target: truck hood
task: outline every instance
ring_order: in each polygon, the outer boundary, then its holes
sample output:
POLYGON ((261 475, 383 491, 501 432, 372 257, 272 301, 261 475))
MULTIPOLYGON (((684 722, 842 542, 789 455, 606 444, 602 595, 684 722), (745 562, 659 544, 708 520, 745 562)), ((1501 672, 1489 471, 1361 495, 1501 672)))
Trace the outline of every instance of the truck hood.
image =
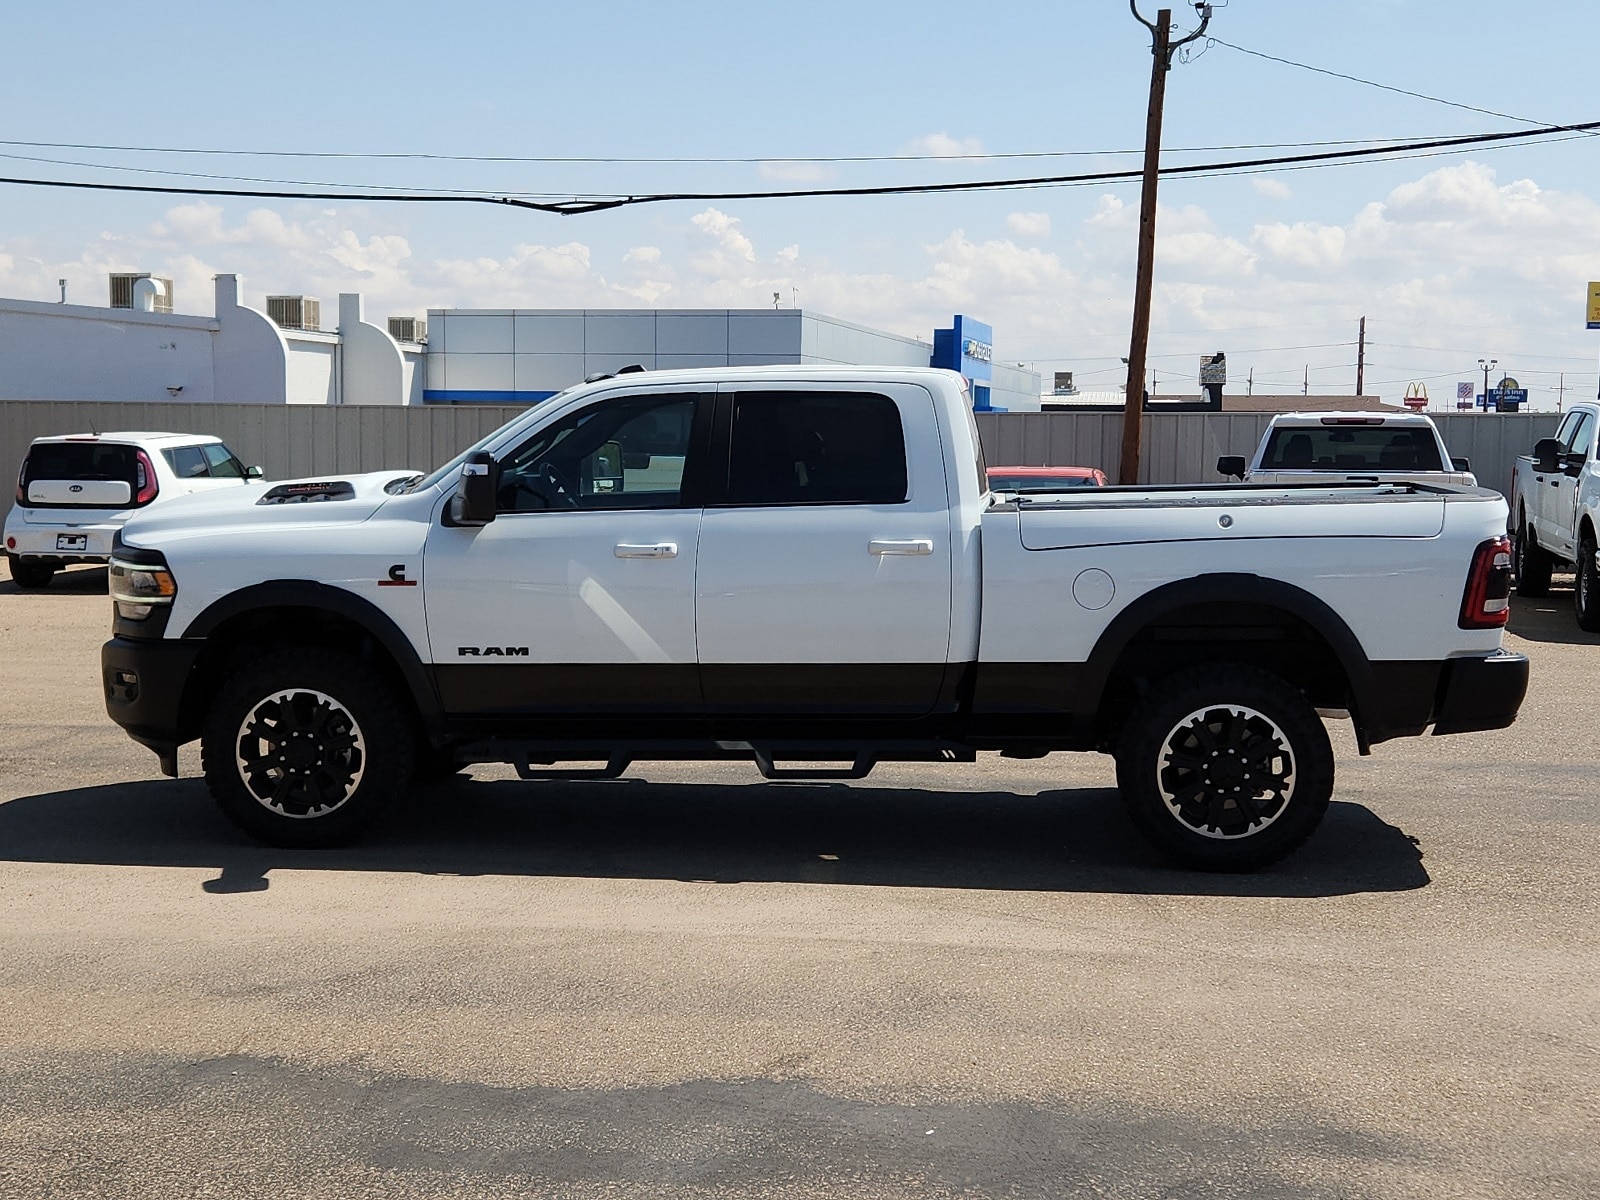
POLYGON ((400 481, 419 477, 420 472, 391 470, 371 473, 323 476, 225 489, 177 497, 134 515, 124 527, 123 537, 130 545, 155 547, 167 542, 216 532, 221 529, 236 531, 255 528, 280 529, 287 525, 314 525, 358 524, 368 519, 395 494, 386 489, 400 481))

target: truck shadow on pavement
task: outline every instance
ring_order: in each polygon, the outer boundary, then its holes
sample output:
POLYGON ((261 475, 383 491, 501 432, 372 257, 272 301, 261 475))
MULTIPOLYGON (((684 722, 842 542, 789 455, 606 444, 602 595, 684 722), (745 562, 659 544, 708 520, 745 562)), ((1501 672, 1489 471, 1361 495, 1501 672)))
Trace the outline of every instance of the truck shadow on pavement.
POLYGON ((103 566, 78 566, 58 571, 47 587, 40 589, 23 589, 12 580, 8 572, 0 573, 0 595, 13 594, 48 596, 53 593, 64 595, 105 595, 107 591, 107 569, 103 566))
POLYGON ((1430 882, 1417 841, 1360 805, 1336 802, 1311 842, 1281 864, 1251 875, 1206 874, 1169 867, 1135 832, 1111 789, 1084 788, 1027 794, 786 783, 682 784, 623 779, 605 782, 460 781, 419 789, 354 847, 330 850, 285 850, 253 844, 220 816, 199 780, 137 782, 24 796, 0 805, 0 861, 211 868, 220 872, 201 886, 214 895, 264 891, 273 869, 408 872, 426 874, 658 879, 720 883, 767 882, 1027 891, 1304 898, 1422 888, 1430 882))
POLYGON ((1547 596, 1534 598, 1514 596, 1507 626, 1509 632, 1520 638, 1547 643, 1600 646, 1600 634, 1586 632, 1577 626, 1571 586, 1564 588, 1557 584, 1547 596))

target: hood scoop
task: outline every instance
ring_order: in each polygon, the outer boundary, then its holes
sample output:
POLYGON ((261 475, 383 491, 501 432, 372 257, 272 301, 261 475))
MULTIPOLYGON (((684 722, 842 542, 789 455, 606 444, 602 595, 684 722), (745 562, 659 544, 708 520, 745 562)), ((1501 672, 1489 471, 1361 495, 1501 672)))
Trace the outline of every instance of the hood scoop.
POLYGON ((276 505, 348 500, 355 498, 355 488, 349 481, 335 480, 331 481, 313 481, 277 485, 267 490, 256 503, 260 505, 276 505))

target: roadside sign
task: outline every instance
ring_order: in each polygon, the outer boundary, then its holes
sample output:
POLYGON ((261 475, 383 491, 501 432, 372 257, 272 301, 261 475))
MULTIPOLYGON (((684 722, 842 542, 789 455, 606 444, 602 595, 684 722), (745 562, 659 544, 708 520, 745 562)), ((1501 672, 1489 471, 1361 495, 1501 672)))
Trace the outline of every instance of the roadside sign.
POLYGON ((1430 401, 1425 383, 1411 383, 1407 388, 1403 403, 1407 408, 1416 411, 1421 411, 1427 408, 1430 401))
POLYGON ((1214 355, 1201 355, 1200 362, 1199 382, 1202 387, 1210 386, 1223 387, 1227 382, 1227 372, 1225 355, 1221 352, 1214 355))
POLYGON ((1590 282, 1588 286, 1587 329, 1600 329, 1600 282, 1590 282))

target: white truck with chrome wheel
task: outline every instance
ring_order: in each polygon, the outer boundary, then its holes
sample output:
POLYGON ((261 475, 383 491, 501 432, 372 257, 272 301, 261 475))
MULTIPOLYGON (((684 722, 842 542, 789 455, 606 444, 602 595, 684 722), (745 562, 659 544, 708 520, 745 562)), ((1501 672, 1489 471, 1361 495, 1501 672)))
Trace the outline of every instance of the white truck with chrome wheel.
POLYGON ((929 369, 764 367, 628 373, 578 386, 533 408, 431 474, 392 472, 281 484, 262 492, 177 502, 128 523, 113 559, 114 636, 102 653, 108 711, 174 773, 178 745, 200 738, 207 784, 226 813, 259 839, 314 846, 351 839, 415 777, 504 761, 529 778, 619 776, 635 761, 746 759, 769 778, 860 778, 882 761, 971 762, 983 750, 1030 758, 1061 750, 1110 752, 1131 818, 1170 857, 1197 868, 1253 869, 1293 851, 1320 822, 1334 788, 1334 761, 1319 710, 1348 715, 1362 751, 1393 737, 1499 728, 1513 721, 1527 682, 1527 660, 1500 648, 1510 576, 1504 500, 1487 490, 1416 485, 1109 488, 1014 496, 989 491, 967 388, 959 375, 929 369))
POLYGON ((1516 459, 1510 497, 1516 585, 1519 595, 1537 597, 1547 595, 1553 573, 1558 567, 1574 571, 1574 613, 1581 629, 1600 633, 1600 453, 1600 403, 1574 405, 1566 414, 1553 437, 1538 440, 1531 455, 1516 459))

